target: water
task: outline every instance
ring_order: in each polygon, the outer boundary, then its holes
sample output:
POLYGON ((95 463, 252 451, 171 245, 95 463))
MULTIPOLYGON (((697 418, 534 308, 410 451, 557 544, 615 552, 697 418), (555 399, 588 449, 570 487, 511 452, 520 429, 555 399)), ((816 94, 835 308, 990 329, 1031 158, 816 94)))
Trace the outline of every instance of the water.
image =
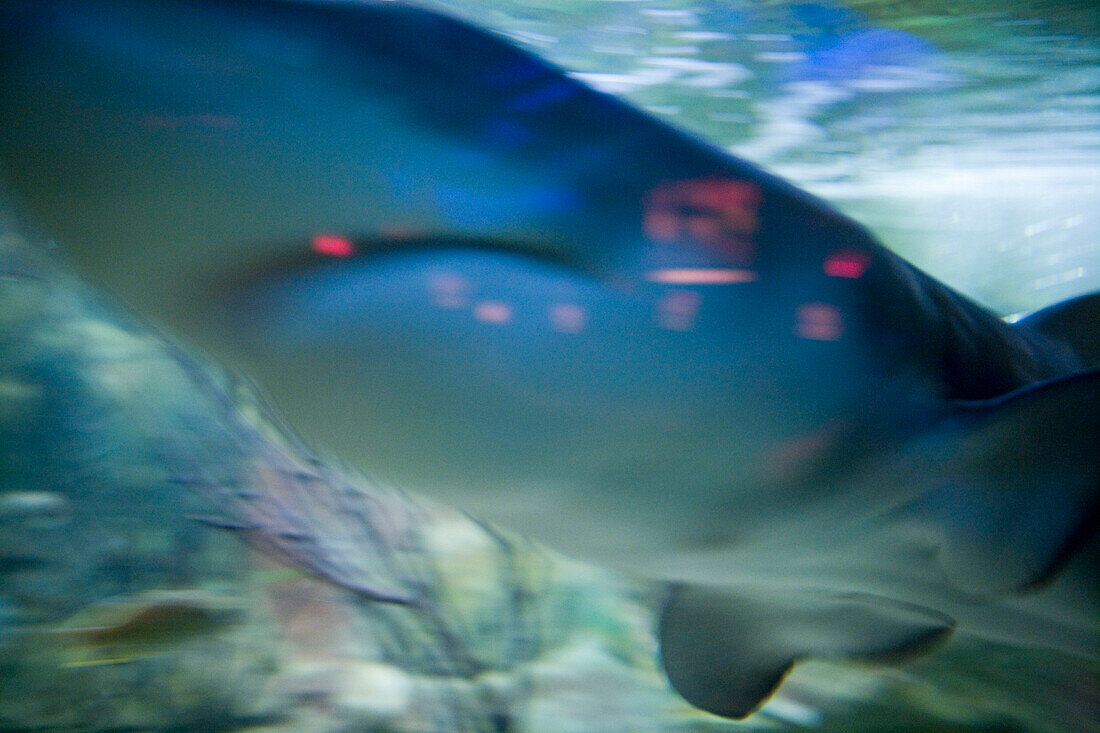
POLYGON ((936 276, 1004 315, 1026 312, 1100 287, 1100 218, 1094 207, 1100 196, 1100 14, 1091 3, 979 2, 964 5, 939 0, 904 4, 870 1, 837 4, 805 2, 527 2, 483 3, 448 0, 437 5, 503 33, 597 87, 623 97, 657 115, 784 176, 827 199, 875 231, 885 244, 936 276))

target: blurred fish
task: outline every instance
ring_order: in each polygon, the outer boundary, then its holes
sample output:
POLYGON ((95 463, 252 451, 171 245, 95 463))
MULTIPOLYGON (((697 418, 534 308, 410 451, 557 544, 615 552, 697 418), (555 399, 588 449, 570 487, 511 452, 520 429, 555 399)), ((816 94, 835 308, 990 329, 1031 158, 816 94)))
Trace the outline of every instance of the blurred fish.
POLYGON ((918 655, 956 631, 985 639, 1057 649, 1095 662, 1100 652, 1094 566, 1100 468, 1100 377, 1079 354, 1095 354, 1095 297, 1012 326, 881 247, 864 228, 783 181, 584 85, 504 40, 446 16, 401 4, 183 0, 153 3, 107 1, 0 3, 0 163, 19 198, 89 275, 137 307, 256 376, 301 431, 360 465, 408 481, 454 486, 450 499, 485 517, 518 525, 569 553, 672 581, 660 628, 662 662, 672 684, 690 703, 735 718, 756 710, 798 660, 809 657, 899 660, 918 655))
POLYGON ((150 591, 133 597, 115 599, 86 608, 54 629, 53 636, 65 645, 71 658, 65 665, 74 667, 119 663, 172 650, 194 639, 218 633, 244 616, 244 610, 227 604, 216 596, 196 591, 150 591))

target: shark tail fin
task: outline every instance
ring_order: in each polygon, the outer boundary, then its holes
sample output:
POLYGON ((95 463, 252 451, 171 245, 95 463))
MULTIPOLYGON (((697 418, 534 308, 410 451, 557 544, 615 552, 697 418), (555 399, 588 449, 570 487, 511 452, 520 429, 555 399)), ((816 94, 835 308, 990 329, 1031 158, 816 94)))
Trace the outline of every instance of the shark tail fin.
POLYGON ((1090 368, 1100 368, 1100 291, 1063 301, 1037 311, 1020 320, 1018 324, 1036 331, 1070 346, 1090 368))
POLYGON ((1034 385, 992 401, 968 404, 961 437, 956 435, 937 472, 937 486, 919 501, 918 514, 926 512, 941 534, 940 557, 944 572, 962 590, 981 595, 994 595, 1034 588, 1051 579, 1096 533, 1100 515, 1100 369, 1034 385))
POLYGON ((809 657, 895 662, 919 655, 946 638, 954 628, 954 620, 934 610, 872 594, 762 586, 717 587, 685 584, 674 587, 662 614, 660 626, 661 661, 671 684, 688 702, 711 713, 730 718, 742 718, 756 711, 775 691, 796 662, 809 657))

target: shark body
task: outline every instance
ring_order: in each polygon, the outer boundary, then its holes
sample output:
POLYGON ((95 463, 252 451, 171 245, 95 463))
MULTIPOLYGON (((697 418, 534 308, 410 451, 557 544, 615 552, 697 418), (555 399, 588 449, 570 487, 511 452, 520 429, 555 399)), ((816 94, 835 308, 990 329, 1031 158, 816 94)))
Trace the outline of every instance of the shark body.
POLYGON ((474 513, 518 526, 568 553, 672 582, 661 622, 662 661, 673 685, 693 704, 725 716, 746 716, 806 657, 907 658, 958 632, 1010 643, 1044 645, 1096 660, 1100 648, 1093 574, 1100 466, 1100 376, 1087 370, 1095 299, 1085 299, 1012 326, 890 252, 859 225, 789 184, 596 91, 500 38, 449 17, 396 3, 126 1, 0 3, 0 164, 14 192, 86 273, 139 310, 253 375, 302 432, 353 463, 412 483, 460 488, 450 499, 474 513))

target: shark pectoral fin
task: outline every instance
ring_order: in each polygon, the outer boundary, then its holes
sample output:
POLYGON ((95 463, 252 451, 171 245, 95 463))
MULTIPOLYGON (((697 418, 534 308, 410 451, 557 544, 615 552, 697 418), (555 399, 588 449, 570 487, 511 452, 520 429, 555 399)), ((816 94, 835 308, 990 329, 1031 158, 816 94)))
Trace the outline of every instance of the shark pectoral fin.
POLYGON ((1100 511, 1100 370, 1035 385, 989 403, 971 405, 972 415, 965 434, 944 463, 944 483, 919 502, 930 512, 941 534, 940 561, 949 579, 964 591, 988 595, 1023 590, 1047 581, 1096 533, 1100 511))
POLYGON ((1091 368, 1100 368, 1100 293, 1092 293, 1054 304, 1033 313, 1018 322, 1018 327, 1031 329, 1069 345, 1091 368))
POLYGON ((921 653, 947 637, 954 627, 954 619, 933 610, 876 595, 815 590, 760 588, 754 586, 714 587, 684 584, 675 586, 661 616, 659 634, 662 664, 673 688, 691 704, 722 717, 742 718, 753 712, 773 694, 795 662, 811 657, 890 661, 899 661, 921 653))

